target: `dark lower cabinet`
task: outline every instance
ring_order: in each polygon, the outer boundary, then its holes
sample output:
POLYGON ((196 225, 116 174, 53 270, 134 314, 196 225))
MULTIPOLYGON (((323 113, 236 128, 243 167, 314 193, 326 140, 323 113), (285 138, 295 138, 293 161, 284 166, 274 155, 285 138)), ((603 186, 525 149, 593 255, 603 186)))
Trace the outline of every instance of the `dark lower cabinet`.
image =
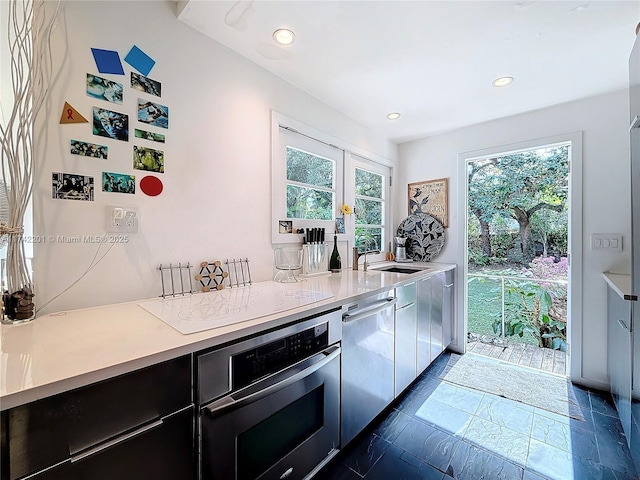
POLYGON ((194 422, 192 380, 192 357, 187 355, 103 381, 6 410, 1 412, 1 439, 0 480, 19 480, 28 478, 73 480, 78 479, 190 479, 194 478, 194 422))
POLYGON ((136 480, 148 479, 159 480, 172 480, 193 479, 195 462, 193 445, 194 439, 193 430, 194 406, 162 419, 161 423, 155 423, 147 429, 143 426, 129 437, 125 435, 113 445, 109 445, 102 449, 100 445, 88 451, 86 456, 79 455, 77 460, 72 459, 29 477, 34 480, 115 480, 119 479, 136 480))

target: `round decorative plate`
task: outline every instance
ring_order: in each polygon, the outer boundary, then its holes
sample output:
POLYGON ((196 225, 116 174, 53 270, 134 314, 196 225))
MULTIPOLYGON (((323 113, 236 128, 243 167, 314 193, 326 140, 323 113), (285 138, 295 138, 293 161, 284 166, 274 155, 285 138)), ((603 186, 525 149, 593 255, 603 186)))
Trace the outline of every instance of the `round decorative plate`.
POLYGON ((405 218, 399 225, 397 231, 397 235, 407 237, 406 248, 407 257, 417 261, 427 262, 435 258, 440 252, 445 242, 445 232, 444 228, 440 222, 430 215, 423 213, 414 213, 405 218))

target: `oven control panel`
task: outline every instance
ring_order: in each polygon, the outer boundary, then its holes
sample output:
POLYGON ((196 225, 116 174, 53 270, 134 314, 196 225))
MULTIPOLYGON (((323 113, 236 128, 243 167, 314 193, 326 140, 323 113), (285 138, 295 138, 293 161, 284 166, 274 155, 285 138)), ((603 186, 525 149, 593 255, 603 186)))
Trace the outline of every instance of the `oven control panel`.
POLYGON ((242 388, 263 377, 272 374, 322 350, 328 346, 328 323, 323 323, 286 337, 281 338, 231 356, 231 367, 232 391, 242 388))

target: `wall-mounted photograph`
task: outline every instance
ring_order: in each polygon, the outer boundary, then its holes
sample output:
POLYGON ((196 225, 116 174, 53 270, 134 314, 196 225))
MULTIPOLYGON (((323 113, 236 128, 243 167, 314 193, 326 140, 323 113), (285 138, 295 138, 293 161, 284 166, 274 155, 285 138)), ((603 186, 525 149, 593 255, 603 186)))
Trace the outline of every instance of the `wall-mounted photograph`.
POLYGON ((131 71, 131 87, 137 90, 154 96, 161 97, 161 83, 155 80, 153 80, 140 74, 131 71))
POLYGON ((288 233, 292 233, 293 231, 292 221, 288 221, 284 220, 286 221, 279 221, 279 233, 284 234, 288 233))
POLYGON ((126 174, 122 174, 110 172, 102 172, 102 191, 106 192, 135 194, 135 176, 126 174))
POLYGON ((167 106, 162 105, 140 99, 138 99, 138 121, 162 128, 168 128, 169 114, 169 110, 167 106))
POLYGON ((72 139, 70 142, 70 153, 73 155, 77 155, 90 157, 97 158, 108 159, 108 147, 106 146, 74 140, 72 139))
POLYGON ((161 143, 165 143, 165 135, 157 133, 138 129, 134 129, 134 133, 136 138, 140 138, 161 143))
POLYGON ((124 141, 128 141, 129 137, 129 119, 128 115, 93 106, 93 134, 96 135, 124 141))
POLYGON ((101 100, 105 100, 114 103, 119 104, 123 104, 123 85, 99 76, 87 73, 86 78, 86 91, 87 95, 101 100))
POLYGON ((145 147, 135 146, 133 148, 133 168, 139 170, 153 171, 159 173, 164 173, 164 153, 165 152, 145 147))
POLYGON ((442 178, 440 179, 418 182, 408 184, 408 214, 423 213, 430 215, 440 222, 445 228, 448 227, 448 178, 442 178))
POLYGON ((54 172, 52 175, 52 198, 57 199, 65 199, 85 201, 94 201, 94 181, 93 177, 75 174, 54 172))

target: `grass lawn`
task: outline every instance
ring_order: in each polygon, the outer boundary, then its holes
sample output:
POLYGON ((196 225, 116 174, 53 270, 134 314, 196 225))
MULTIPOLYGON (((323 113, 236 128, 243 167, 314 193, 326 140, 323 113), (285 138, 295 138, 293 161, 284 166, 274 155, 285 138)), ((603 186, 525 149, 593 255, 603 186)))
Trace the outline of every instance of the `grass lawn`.
MULTIPOLYGON (((501 314, 501 281, 493 279, 477 279, 468 283, 468 332, 479 334, 499 335, 494 332, 492 325, 495 318, 499 318, 501 314)), ((507 337, 509 340, 536 345, 538 344, 537 340, 529 334, 522 337, 516 336, 507 337)))

